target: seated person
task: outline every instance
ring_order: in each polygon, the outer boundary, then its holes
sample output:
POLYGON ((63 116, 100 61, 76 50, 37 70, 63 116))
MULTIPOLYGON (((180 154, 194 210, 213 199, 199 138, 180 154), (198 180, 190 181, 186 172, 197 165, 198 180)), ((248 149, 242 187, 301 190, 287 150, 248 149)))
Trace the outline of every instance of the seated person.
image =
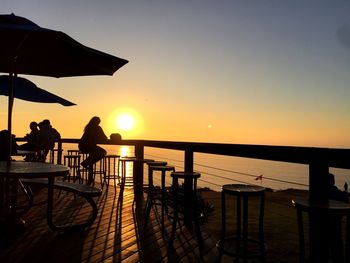
POLYGON ((93 165, 100 160, 105 156, 107 152, 103 148, 98 146, 97 143, 102 143, 108 141, 108 139, 101 127, 99 125, 101 121, 99 117, 95 116, 88 123, 84 128, 84 132, 80 140, 79 145, 79 149, 82 153, 86 153, 89 155, 81 164, 85 169, 86 167, 89 171, 88 185, 92 183, 92 173, 93 165))
MULTIPOLYGON (((0 161, 6 161, 11 160, 10 152, 10 148, 9 144, 10 140, 10 134, 8 130, 3 130, 1 131, 0 132, 0 161)), ((15 135, 12 134, 11 142, 12 144, 11 154, 16 154, 17 152, 18 146, 15 139, 15 135)))
POLYGON ((328 173, 328 180, 329 185, 328 192, 328 198, 330 199, 339 201, 349 203, 349 198, 347 192, 339 190, 335 184, 335 179, 333 174, 332 173, 328 173))
POLYGON ((61 138, 60 133, 55 129, 51 126, 50 121, 46 119, 42 121, 42 122, 38 124, 40 130, 39 131, 39 138, 38 147, 40 151, 39 161, 44 162, 46 161, 46 158, 49 151, 54 149, 55 143, 55 142, 61 138))
MULTIPOLYGON (((36 151, 38 150, 39 136, 39 131, 37 122, 33 121, 32 121, 29 126, 31 131, 23 137, 28 142, 21 145, 20 145, 18 149, 21 150, 32 151, 36 151)), ((25 161, 36 161, 36 154, 27 154, 25 158, 25 161)))

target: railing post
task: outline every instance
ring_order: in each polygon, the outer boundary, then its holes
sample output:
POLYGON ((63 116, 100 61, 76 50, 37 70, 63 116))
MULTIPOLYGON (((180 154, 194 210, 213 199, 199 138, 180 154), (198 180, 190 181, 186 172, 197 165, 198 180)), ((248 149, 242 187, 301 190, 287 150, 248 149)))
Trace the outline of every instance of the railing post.
POLYGON ((62 164, 62 151, 63 153, 62 146, 62 141, 60 140, 58 140, 58 144, 57 148, 58 146, 57 159, 57 164, 62 164))
POLYGON ((193 172, 193 166, 194 154, 192 150, 188 149, 187 150, 186 148, 185 153, 184 168, 185 172, 193 172))
MULTIPOLYGON (((309 213, 309 231, 310 253, 310 262, 315 263, 328 262, 328 253, 329 249, 326 231, 328 219, 323 216, 315 211, 311 209, 309 213)), ((309 164, 309 196, 310 202, 319 203, 328 201, 328 176, 329 168, 326 161, 321 159, 318 159, 309 164)))
MULTIPOLYGON (((193 172, 194 153, 193 153, 192 149, 187 148, 185 151, 184 162, 184 171, 187 172, 193 172)), ((192 214, 193 208, 191 203, 189 202, 185 202, 184 209, 184 224, 189 228, 193 227, 192 226, 192 218, 193 220, 192 214)), ((193 192, 192 194, 193 188, 192 190, 193 186, 192 180, 186 180, 186 177, 184 180, 184 190, 185 200, 192 200, 193 192)))
MULTIPOLYGON (((141 161, 136 161, 135 163, 134 161, 133 174, 134 194, 137 200, 142 196, 143 186, 143 162, 141 161)), ((135 144, 135 157, 140 160, 144 159, 144 145, 140 143, 139 144, 135 144)))

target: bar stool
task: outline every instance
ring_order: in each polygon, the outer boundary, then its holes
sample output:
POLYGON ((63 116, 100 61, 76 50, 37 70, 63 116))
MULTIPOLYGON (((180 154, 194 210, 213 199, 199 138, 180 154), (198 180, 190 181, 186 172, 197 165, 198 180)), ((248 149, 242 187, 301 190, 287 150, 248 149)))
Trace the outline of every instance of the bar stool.
MULTIPOLYGON (((50 149, 49 156, 49 163, 55 163, 55 156, 59 157, 58 156, 59 150, 62 154, 63 150, 64 149, 52 149, 51 151, 50 149)), ((58 159, 56 163, 60 163, 58 161, 58 159)))
MULTIPOLYGON (((136 159, 136 157, 120 157, 119 160, 121 172, 121 176, 119 178, 119 184, 121 187, 128 186, 132 186, 132 178, 127 180, 126 171, 127 163, 134 165, 134 163, 136 159)), ((119 164, 118 165, 119 167, 119 164)))
POLYGON ((105 173, 104 180, 102 185, 102 189, 105 183, 107 184, 107 190, 109 187, 109 182, 111 179, 114 180, 114 189, 116 186, 116 179, 120 180, 119 179, 119 166, 118 164, 120 156, 118 155, 107 155, 104 157, 105 167, 105 173))
MULTIPOLYGON (((89 155, 85 153, 81 153, 80 150, 76 149, 69 149, 71 150, 67 150, 67 155, 80 155, 80 163, 84 161, 87 157, 89 155)), ((87 177, 88 171, 84 167, 80 166, 80 170, 81 180, 82 182, 87 181, 87 177)))
MULTIPOLYGON (((329 243, 326 249, 331 249, 332 262, 350 262, 350 204, 334 200, 330 200, 323 202, 312 202, 306 198, 299 197, 291 203, 296 207, 297 213, 300 255, 299 262, 305 262, 305 248, 304 231, 303 212, 312 213, 318 218, 325 220, 326 225, 321 229, 327 237, 329 243), (343 217, 346 217, 345 244, 344 248, 342 237, 341 225, 343 217)), ((327 258, 323 259, 319 259, 328 262, 327 258)))
POLYGON ((236 258, 236 260, 243 259, 244 262, 248 262, 248 259, 259 258, 264 262, 267 248, 264 241, 263 224, 264 212, 265 192, 265 188, 263 187, 253 185, 233 184, 222 185, 221 199, 222 205, 222 223, 221 238, 216 245, 219 251, 220 259, 221 259, 222 254, 227 254, 236 258), (248 236, 248 199, 252 197, 260 198, 259 213, 259 236, 258 240, 248 236), (237 234, 226 238, 226 197, 227 195, 236 197, 236 230, 237 234), (243 219, 242 216, 242 207, 241 200, 243 197, 243 219))
POLYGON ((66 165, 70 170, 69 174, 67 177, 68 180, 69 182, 72 177, 73 182, 79 181, 79 183, 82 183, 82 178, 80 172, 80 155, 65 155, 64 158, 64 165, 66 165))
POLYGON ((200 229, 198 216, 197 205, 197 179, 200 178, 201 174, 196 172, 185 172, 171 172, 172 182, 172 190, 171 194, 172 196, 171 200, 173 208, 173 215, 168 215, 173 218, 172 226, 171 235, 168 242, 168 247, 171 248, 173 244, 174 239, 176 230, 176 226, 179 222, 179 220, 186 220, 186 215, 193 221, 194 221, 197 240, 200 250, 202 253, 203 241, 200 229), (179 180, 182 180, 184 183, 184 190, 182 194, 179 187, 179 180))
MULTIPOLYGON (((146 163, 148 167, 148 175, 149 175, 151 171, 150 172, 150 167, 153 166, 164 166, 168 164, 166 161, 148 161, 150 162, 146 162, 146 163)), ((147 180, 147 184, 144 184, 143 187, 145 192, 147 193, 148 191, 148 184, 149 180, 147 180)))
MULTIPOLYGON (((152 205, 155 206, 157 212, 157 206, 161 206, 161 227, 162 233, 164 236, 164 222, 165 212, 168 213, 168 211, 166 201, 166 192, 165 179, 166 173, 167 171, 171 172, 175 172, 175 167, 173 166, 160 165, 156 166, 149 165, 148 184, 149 188, 148 189, 148 193, 145 208, 145 219, 147 220, 150 214, 151 209, 152 205), (160 171, 161 173, 161 184, 160 188, 156 188, 154 185, 153 180, 153 172, 156 171, 160 171)), ((156 162, 151 162, 154 163, 156 162)), ((162 162, 157 162, 160 163, 162 162)))
POLYGON ((138 162, 145 163, 155 161, 152 159, 141 159, 134 157, 120 157, 119 160, 121 167, 121 176, 119 184, 121 186, 133 186, 134 184, 133 177, 131 178, 127 178, 126 173, 126 163, 130 163, 134 166, 136 162, 138 162))
POLYGON ((103 186, 104 179, 106 176, 106 160, 107 159, 103 158, 97 162, 93 164, 93 168, 91 172, 91 170, 87 170, 87 174, 88 178, 87 180, 87 184, 90 185, 94 186, 95 184, 97 174, 98 176, 99 174, 101 187, 103 186), (92 175, 91 173, 92 172, 92 175))

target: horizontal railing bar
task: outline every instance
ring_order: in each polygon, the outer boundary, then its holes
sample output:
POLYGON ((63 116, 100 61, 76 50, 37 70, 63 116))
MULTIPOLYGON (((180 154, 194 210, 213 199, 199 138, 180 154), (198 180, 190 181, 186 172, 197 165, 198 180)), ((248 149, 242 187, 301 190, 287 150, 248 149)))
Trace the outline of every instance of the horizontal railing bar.
MULTIPOLYGON (((188 151, 200 153, 223 155, 275 161, 304 164, 308 165, 314 163, 321 163, 329 167, 350 169, 350 149, 332 148, 305 147, 287 146, 252 145, 242 144, 207 143, 195 142, 162 141, 148 140, 121 140, 119 141, 110 141, 100 144, 115 145, 127 145, 159 148, 175 150, 188 151)), ((62 143, 79 143, 79 139, 62 138, 62 143)), ((18 141, 23 141, 23 138, 17 138, 18 141)))

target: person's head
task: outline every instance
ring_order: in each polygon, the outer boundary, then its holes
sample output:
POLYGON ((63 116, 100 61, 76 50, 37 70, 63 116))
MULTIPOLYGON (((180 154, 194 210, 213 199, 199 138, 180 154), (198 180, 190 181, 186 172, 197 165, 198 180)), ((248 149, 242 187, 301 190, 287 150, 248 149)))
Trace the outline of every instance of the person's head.
POLYGON ((101 121, 99 117, 95 116, 93 117, 92 117, 86 126, 85 129, 86 131, 86 128, 95 127, 99 125, 101 121))
POLYGON ((42 121, 43 125, 48 126, 50 125, 50 121, 47 119, 45 119, 42 121))
POLYGON ((34 121, 30 123, 30 129, 32 130, 37 129, 38 125, 37 122, 34 121))

